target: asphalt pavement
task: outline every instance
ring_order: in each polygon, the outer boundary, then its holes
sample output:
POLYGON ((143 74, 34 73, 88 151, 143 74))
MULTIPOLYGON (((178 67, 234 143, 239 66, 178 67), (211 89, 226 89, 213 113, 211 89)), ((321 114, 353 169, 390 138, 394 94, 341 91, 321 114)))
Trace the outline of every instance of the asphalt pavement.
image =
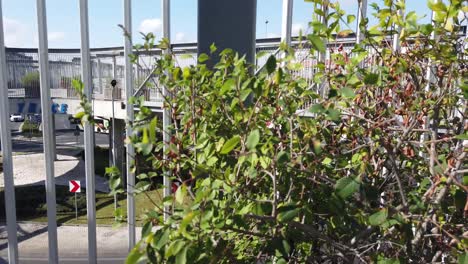
MULTIPOLYGON (((12 149, 14 153, 34 153, 43 152, 43 141, 42 137, 29 137, 27 133, 23 134, 19 132, 19 128, 22 122, 10 122, 10 126, 12 134, 12 149)), ((62 131, 56 131, 56 144, 59 146, 68 146, 78 148, 84 148, 84 141, 83 132, 80 132, 79 136, 76 136, 74 130, 66 130, 62 131)), ((109 134, 99 133, 95 133, 95 139, 96 145, 103 147, 109 147, 109 134)), ((1 150, 1 143, 0 148, 1 150)))

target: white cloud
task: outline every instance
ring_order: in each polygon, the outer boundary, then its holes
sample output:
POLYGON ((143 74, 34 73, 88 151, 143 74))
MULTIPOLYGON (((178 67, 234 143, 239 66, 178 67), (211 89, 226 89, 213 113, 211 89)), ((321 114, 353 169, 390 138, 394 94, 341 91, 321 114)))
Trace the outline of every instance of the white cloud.
POLYGON ((27 41, 33 42, 33 39, 27 28, 24 24, 17 20, 4 17, 3 16, 5 41, 5 45, 9 47, 25 47, 31 44, 27 41))
POLYGON ((176 43, 185 42, 186 40, 186 36, 184 32, 179 32, 177 33, 176 33, 175 37, 175 41, 176 43))
POLYGON ((139 27, 139 31, 145 34, 152 33, 157 34, 155 33, 160 33, 162 29, 162 23, 161 19, 155 18, 153 19, 146 19, 141 22, 139 27))
POLYGON ((48 40, 51 42, 61 41, 64 40, 66 35, 65 32, 49 32, 48 35, 48 40))

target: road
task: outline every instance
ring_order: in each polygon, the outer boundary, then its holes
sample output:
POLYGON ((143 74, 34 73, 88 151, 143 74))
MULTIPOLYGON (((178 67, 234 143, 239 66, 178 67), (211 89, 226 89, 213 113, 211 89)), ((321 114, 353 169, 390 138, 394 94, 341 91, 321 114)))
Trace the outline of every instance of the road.
MULTIPOLYGON (((10 126, 12 133, 12 146, 13 152, 22 153, 34 152, 35 153, 43 151, 43 145, 42 137, 34 137, 30 138, 23 134, 19 133, 19 127, 21 124, 21 122, 10 122, 10 126)), ((80 136, 75 136, 74 133, 76 131, 56 131, 56 144, 63 146, 70 146, 74 147, 83 148, 84 144, 83 132, 80 132, 80 136)), ((95 137, 96 145, 103 147, 109 147, 109 134, 105 134, 95 133, 95 137)))

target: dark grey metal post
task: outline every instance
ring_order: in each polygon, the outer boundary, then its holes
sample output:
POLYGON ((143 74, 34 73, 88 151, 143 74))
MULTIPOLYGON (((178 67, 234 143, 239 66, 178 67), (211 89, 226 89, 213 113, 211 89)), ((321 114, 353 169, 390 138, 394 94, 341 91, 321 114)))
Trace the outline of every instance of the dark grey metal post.
MULTIPOLYGON (((257 0, 198 0, 198 53, 210 54, 210 46, 213 42, 217 46, 219 51, 230 48, 238 52, 242 55, 246 55, 247 62, 254 64, 255 60, 256 26, 256 18, 257 0)), ((207 63, 212 66, 217 60, 216 56, 213 60, 207 63)))

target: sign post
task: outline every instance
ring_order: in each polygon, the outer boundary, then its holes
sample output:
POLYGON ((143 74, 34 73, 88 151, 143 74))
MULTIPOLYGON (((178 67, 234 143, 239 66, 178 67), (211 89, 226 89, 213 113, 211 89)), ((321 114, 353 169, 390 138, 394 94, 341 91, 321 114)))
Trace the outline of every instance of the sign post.
POLYGON ((78 220, 78 216, 77 199, 77 193, 81 192, 81 188, 80 181, 72 180, 70 181, 69 182, 69 191, 72 193, 74 193, 75 199, 75 214, 76 220, 78 220))

